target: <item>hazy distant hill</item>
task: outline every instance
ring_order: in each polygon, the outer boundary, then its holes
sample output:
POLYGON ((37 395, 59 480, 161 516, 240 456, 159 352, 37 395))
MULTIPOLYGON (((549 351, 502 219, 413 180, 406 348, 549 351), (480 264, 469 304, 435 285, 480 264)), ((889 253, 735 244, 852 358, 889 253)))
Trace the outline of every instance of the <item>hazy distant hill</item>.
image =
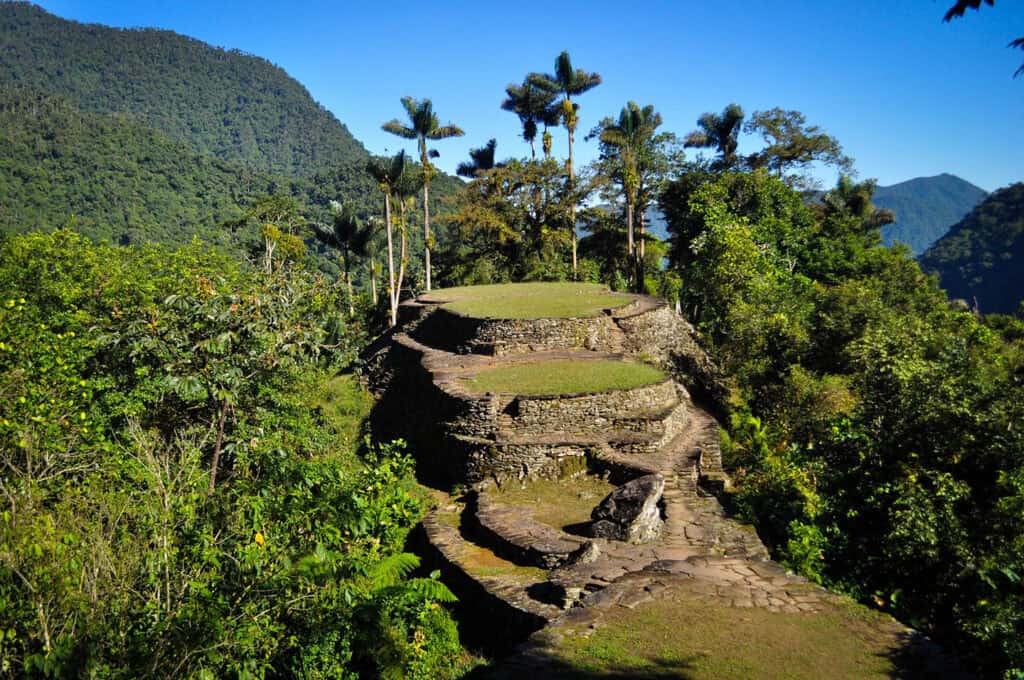
POLYGON ((889 186, 878 186, 872 200, 878 207, 890 209, 896 213, 896 223, 882 227, 883 241, 889 246, 898 241, 907 244, 915 255, 919 255, 954 224, 960 220, 986 196, 986 191, 952 174, 942 174, 937 176, 917 178, 889 186))
POLYGON ((920 257, 922 269, 939 274, 940 284, 953 298, 962 298, 972 303, 976 297, 980 311, 1007 313, 1015 312, 1024 294, 1024 183, 1018 183, 992 193, 920 257))
POLYGON ((333 115, 313 100, 305 88, 282 69, 261 58, 234 51, 226 51, 169 31, 146 29, 120 29, 65 20, 24 2, 0 2, 0 83, 13 83, 60 96, 87 112, 125 114, 216 157, 244 162, 256 169, 307 178, 326 167, 361 166, 368 154, 365 149, 333 115))

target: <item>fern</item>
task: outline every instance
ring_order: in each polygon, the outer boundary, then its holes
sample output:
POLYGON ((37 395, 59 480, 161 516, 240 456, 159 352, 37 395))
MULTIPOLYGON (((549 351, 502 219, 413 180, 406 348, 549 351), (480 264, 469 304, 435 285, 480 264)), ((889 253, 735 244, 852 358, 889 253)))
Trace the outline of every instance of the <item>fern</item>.
POLYGON ((382 560, 373 566, 368 573, 367 577, 374 590, 383 589, 397 584, 420 565, 420 560, 416 555, 409 553, 398 553, 382 560))
POLYGON ((456 602, 458 598, 454 594, 447 586, 435 577, 429 578, 420 578, 412 579, 406 583, 407 589, 419 595, 425 599, 441 602, 450 603, 456 602))

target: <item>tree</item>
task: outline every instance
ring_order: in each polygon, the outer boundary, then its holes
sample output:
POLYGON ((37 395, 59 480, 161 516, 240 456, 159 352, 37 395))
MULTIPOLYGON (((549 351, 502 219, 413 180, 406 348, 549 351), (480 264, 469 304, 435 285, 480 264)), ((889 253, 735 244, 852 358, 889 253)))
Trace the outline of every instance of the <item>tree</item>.
POLYGON ((634 281, 637 291, 643 288, 643 262, 645 251, 645 231, 642 219, 639 244, 635 244, 634 225, 636 209, 645 207, 640 205, 642 189, 647 189, 653 174, 666 165, 664 147, 672 136, 657 135, 656 130, 662 123, 662 116, 650 105, 642 107, 631 101, 622 109, 617 122, 609 118, 604 119, 588 138, 597 133, 602 146, 602 159, 611 163, 609 174, 620 184, 626 205, 627 254, 634 264, 634 281))
POLYGON ((501 165, 495 163, 496 139, 492 138, 482 147, 469 150, 471 161, 458 164, 456 173, 460 176, 472 179, 485 172, 501 165))
POLYGON ((463 129, 451 124, 442 127, 429 99, 418 100, 408 96, 401 99, 409 118, 410 126, 404 125, 395 118, 381 126, 384 130, 403 138, 417 140, 424 180, 423 189, 424 212, 425 282, 427 291, 431 290, 431 257, 432 241, 430 227, 429 200, 429 185, 434 169, 430 162, 430 158, 440 156, 437 151, 427 149, 427 140, 438 140, 465 135, 463 129))
POLYGON ((397 309, 401 284, 404 273, 406 254, 406 243, 404 227, 402 231, 401 256, 396 278, 394 254, 393 224, 391 202, 406 169, 407 162, 405 152, 401 151, 392 158, 371 158, 367 164, 367 171, 376 181, 384 196, 385 210, 384 222, 386 231, 390 320, 390 326, 397 325, 397 309))
POLYGON ((742 128, 744 113, 742 108, 737 104, 731 103, 719 114, 708 112, 701 115, 697 122, 698 129, 689 133, 684 140, 684 146, 688 148, 710 148, 715 149, 719 156, 713 165, 713 169, 722 170, 728 170, 737 166, 740 160, 736 153, 738 146, 738 136, 742 128))
MULTIPOLYGON (((557 93, 563 96, 560 105, 560 119, 568 134, 569 153, 567 166, 570 183, 575 181, 573 149, 575 131, 578 125, 578 104, 572 101, 572 97, 579 95, 597 86, 602 82, 600 74, 586 72, 581 69, 573 69, 569 54, 565 50, 556 58, 554 74, 531 74, 528 78, 530 82, 552 93, 557 93)), ((575 219, 575 207, 571 213, 572 259, 573 275, 577 270, 577 239, 575 219)))
POLYGON ((557 119, 552 112, 551 106, 555 98, 555 94, 539 87, 533 83, 528 78, 520 85, 509 84, 506 88, 507 97, 501 104, 502 109, 517 114, 523 127, 522 138, 530 144, 531 150, 531 158, 536 159, 535 141, 538 130, 538 123, 543 123, 545 127, 545 135, 548 124, 557 124, 557 119))
POLYGON ((351 259, 352 255, 363 256, 367 255, 367 246, 372 234, 370 227, 362 224, 357 215, 354 205, 348 202, 341 203, 331 200, 330 209, 333 218, 330 228, 316 223, 311 224, 314 234, 321 243, 338 251, 341 256, 343 274, 348 294, 349 316, 354 316, 353 291, 351 275, 351 259))
POLYGON ((246 211, 239 224, 255 221, 260 225, 260 232, 263 242, 264 269, 268 272, 272 270, 275 250, 280 246, 283 250, 283 259, 298 259, 304 252, 304 243, 293 233, 306 223, 301 207, 295 198, 280 193, 259 198, 250 209, 246 211))
POLYGON ((747 162, 752 168, 767 167, 794 188, 812 188, 815 182, 804 173, 811 163, 818 162, 835 167, 847 173, 852 169, 853 160, 844 155, 840 144, 835 138, 825 133, 817 126, 807 126, 805 116, 799 111, 788 111, 777 107, 770 110, 754 112, 744 127, 744 132, 760 134, 768 146, 747 157, 747 162), (788 170, 796 170, 795 174, 787 175, 788 170))

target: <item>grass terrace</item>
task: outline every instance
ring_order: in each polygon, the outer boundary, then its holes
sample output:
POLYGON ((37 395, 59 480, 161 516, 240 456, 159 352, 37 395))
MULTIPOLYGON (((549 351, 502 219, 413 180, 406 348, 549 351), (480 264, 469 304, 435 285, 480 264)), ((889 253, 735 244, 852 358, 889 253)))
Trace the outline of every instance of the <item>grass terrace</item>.
POLYGON ((571 394, 597 393, 617 389, 630 389, 657 383, 665 379, 665 374, 657 368, 637 361, 608 359, 560 359, 546 361, 522 362, 480 370, 474 375, 460 381, 469 392, 480 393, 510 394, 520 396, 537 396, 571 394))
POLYGON ((930 675, 918 659, 904 657, 906 639, 882 615, 855 604, 826 605, 826 610, 818 614, 774 613, 758 608, 736 608, 674 589, 664 596, 633 609, 614 607, 605 612, 604 624, 591 634, 564 635, 552 651, 554 675, 561 678, 686 678, 690 680, 729 678, 801 679, 840 678, 959 677, 954 675, 930 675))
POLYGON ((505 484, 493 494, 494 500, 501 504, 528 508, 535 520, 558 529, 567 529, 591 521, 591 511, 617 486, 595 475, 587 474, 564 480, 536 480, 523 485, 505 484))
POLYGON ((562 282, 552 283, 521 283, 469 286, 435 290, 423 295, 420 299, 429 302, 444 302, 446 308, 464 315, 476 318, 524 319, 593 317, 599 315, 602 310, 620 307, 632 301, 630 296, 613 292, 601 284, 562 282))

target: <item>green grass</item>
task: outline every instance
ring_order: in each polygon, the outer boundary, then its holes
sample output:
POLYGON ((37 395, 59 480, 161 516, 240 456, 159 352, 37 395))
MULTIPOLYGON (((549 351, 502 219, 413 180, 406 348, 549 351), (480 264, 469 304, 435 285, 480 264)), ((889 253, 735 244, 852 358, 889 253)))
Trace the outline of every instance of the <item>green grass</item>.
POLYGON ((656 368, 636 361, 604 359, 598 360, 559 360, 523 362, 481 370, 474 375, 460 380, 469 392, 482 393, 488 392, 524 396, 553 395, 602 392, 614 389, 628 389, 656 383, 665 379, 665 374, 656 368))
POLYGON ((631 300, 629 296, 612 292, 603 285, 586 283, 567 283, 525 283, 472 286, 435 290, 421 297, 424 301, 445 302, 445 307, 461 314, 477 318, 524 319, 591 317, 601 314, 601 310, 623 306, 631 300))
POLYGON ((502 504, 525 507, 529 509, 533 518, 537 521, 559 529, 591 520, 591 511, 617 486, 594 475, 586 474, 571 479, 557 480, 536 480, 523 485, 506 484, 498 491, 492 492, 495 501, 502 504))
MULTIPOLYGON (((775 613, 755 608, 739 609, 677 590, 631 610, 615 606, 605 612, 604 624, 587 637, 581 629, 563 637, 551 651, 558 677, 575 678, 615 677, 711 679, 730 678, 788 679, 851 678, 889 678, 899 676, 894 659, 906 642, 888 618, 858 605, 825 605, 825 611, 815 614, 775 613)), ((919 667, 921 659, 908 661, 912 667, 919 667)))

